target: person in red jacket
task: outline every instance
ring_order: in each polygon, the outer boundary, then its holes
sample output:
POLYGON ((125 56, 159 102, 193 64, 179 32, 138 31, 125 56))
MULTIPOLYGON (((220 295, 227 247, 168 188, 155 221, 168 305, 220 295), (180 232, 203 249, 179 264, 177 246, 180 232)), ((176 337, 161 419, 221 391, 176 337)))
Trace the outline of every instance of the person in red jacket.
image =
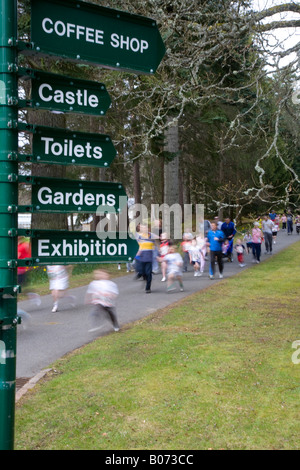
MULTIPOLYGON (((28 240, 24 237, 19 237, 18 244, 18 259, 20 260, 28 258, 31 258, 31 246, 28 240)), ((28 267, 18 267, 17 271, 18 279, 18 284, 22 286, 25 286, 27 278, 28 267)))
MULTIPOLYGON (((26 285, 27 281, 27 275, 30 268, 26 267, 19 266, 17 269, 18 285, 22 287, 22 292, 26 294, 31 303, 37 306, 41 305, 41 300, 39 295, 31 292, 25 292, 24 289, 26 285)), ((20 260, 24 259, 31 258, 31 245, 27 238, 23 237, 19 237, 18 244, 18 259, 20 260)))

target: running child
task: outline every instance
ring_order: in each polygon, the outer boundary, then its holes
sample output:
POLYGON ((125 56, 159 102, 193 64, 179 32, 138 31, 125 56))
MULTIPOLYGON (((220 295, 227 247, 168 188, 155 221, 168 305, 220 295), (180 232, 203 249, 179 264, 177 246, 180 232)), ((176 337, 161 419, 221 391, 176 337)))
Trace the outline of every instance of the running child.
POLYGON ((182 272, 183 261, 181 255, 176 252, 176 247, 171 240, 169 243, 169 252, 164 258, 167 264, 167 293, 176 289, 175 284, 176 279, 179 283, 180 291, 183 291, 182 272))
POLYGON ((166 281, 166 272, 167 264, 165 260, 164 259, 167 254, 168 254, 169 250, 169 241, 167 238, 167 233, 162 233, 160 237, 161 241, 159 249, 159 255, 158 259, 160 259, 161 265, 162 277, 161 281, 164 282, 166 281))
POLYGON ((252 251, 252 245, 253 243, 252 236, 249 231, 245 234, 243 241, 247 244, 246 245, 247 254, 250 254, 252 251))
POLYGON ((199 234, 196 239, 198 248, 199 246, 200 252, 200 275, 199 273, 200 277, 202 275, 204 271, 206 258, 207 250, 206 238, 205 238, 200 234, 199 234))
POLYGON ((115 331, 119 331, 119 325, 115 307, 116 301, 119 294, 118 287, 114 282, 110 280, 110 276, 106 271, 98 270, 94 270, 94 280, 89 284, 86 295, 85 302, 93 306, 90 316, 91 328, 88 332, 93 332, 102 328, 104 324, 99 324, 99 318, 103 317, 107 317, 111 322, 115 331))
POLYGON ((236 251, 239 264, 240 267, 244 267, 245 265, 244 261, 244 257, 245 247, 240 239, 238 239, 237 242, 234 247, 235 251, 236 251))
POLYGON ((54 265, 52 266, 47 266, 47 272, 50 284, 49 286, 52 296, 53 300, 53 304, 52 313, 58 312, 58 305, 59 301, 63 298, 68 298, 73 307, 75 303, 75 297, 70 295, 66 296, 66 292, 69 286, 69 272, 73 267, 68 267, 61 265, 54 265))
POLYGON ((197 243, 196 239, 193 239, 190 247, 189 250, 190 263, 194 266, 194 277, 199 276, 201 275, 200 271, 200 267, 201 261, 200 262, 201 256, 201 249, 199 245, 197 245, 197 243))

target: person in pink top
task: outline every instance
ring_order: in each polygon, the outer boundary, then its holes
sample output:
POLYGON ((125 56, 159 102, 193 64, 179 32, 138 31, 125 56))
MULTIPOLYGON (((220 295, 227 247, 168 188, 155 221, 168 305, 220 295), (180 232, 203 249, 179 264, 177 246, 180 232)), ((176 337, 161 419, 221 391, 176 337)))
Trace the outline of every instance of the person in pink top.
POLYGON ((253 262, 260 263, 261 248, 261 244, 263 240, 263 234, 260 228, 259 229, 259 224, 260 223, 256 222, 254 223, 254 227, 252 230, 252 245, 253 255, 254 259, 253 262))
POLYGON ((282 226, 282 230, 286 230, 287 226, 287 217, 285 213, 284 213, 281 218, 282 226))

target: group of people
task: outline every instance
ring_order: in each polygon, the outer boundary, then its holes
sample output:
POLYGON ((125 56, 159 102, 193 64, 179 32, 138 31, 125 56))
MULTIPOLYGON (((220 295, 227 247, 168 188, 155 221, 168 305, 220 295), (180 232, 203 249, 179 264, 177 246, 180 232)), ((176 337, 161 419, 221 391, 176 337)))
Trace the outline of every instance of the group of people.
MULTIPOLYGON (((114 331, 119 331, 120 328, 116 312, 116 300, 119 294, 117 284, 112 281, 108 272, 103 270, 98 269, 93 272, 94 279, 88 286, 85 298, 85 303, 92 306, 89 317, 90 327, 89 332, 97 331, 103 327, 103 318, 106 317, 112 324, 114 331)), ((69 284, 70 266, 55 265, 53 266, 47 266, 47 271, 50 282, 50 289, 52 293, 53 301, 53 313, 58 311, 58 305, 59 301, 67 296, 72 305, 76 299, 71 295, 66 295, 69 284)))
MULTIPOLYGON (((146 293, 151 293, 151 287, 153 271, 153 262, 160 263, 162 275, 161 281, 167 283, 167 293, 175 290, 178 281, 180 291, 183 291, 183 273, 187 271, 190 264, 193 268, 195 278, 203 275, 206 263, 209 262, 209 279, 214 279, 217 265, 219 272, 219 278, 223 279, 224 259, 232 262, 235 252, 240 268, 245 266, 244 257, 246 253, 253 255, 253 262, 259 263, 263 241, 265 245, 265 254, 272 254, 273 246, 276 242, 277 234, 280 229, 289 234, 293 234, 293 225, 296 224, 296 232, 300 235, 300 216, 293 217, 290 212, 279 216, 274 211, 256 219, 252 229, 248 230, 242 237, 235 239, 237 232, 234 222, 228 217, 222 223, 217 216, 212 222, 204 221, 199 234, 195 237, 191 232, 184 233, 180 246, 167 238, 167 233, 154 234, 148 231, 148 225, 140 225, 136 235, 139 246, 139 250, 134 261, 136 279, 144 278, 146 293)), ((109 274, 102 270, 95 270, 94 275, 94 280, 89 284, 86 295, 85 302, 92 306, 90 317, 91 325, 90 332, 94 332, 104 325, 98 321, 105 316, 109 319, 115 331, 119 331, 119 324, 115 307, 117 297, 119 293, 117 284, 112 281, 109 274)), ((53 299, 52 313, 57 312, 60 300, 67 297, 72 305, 76 299, 68 294, 70 268, 62 265, 47 266, 47 272, 50 282, 49 286, 53 299)), ((21 239, 18 248, 18 259, 31 257, 30 246, 27 240, 21 239)), ((18 284, 26 286, 27 268, 18 267, 18 284)))
POLYGON ((270 217, 273 222, 278 229, 281 223, 281 228, 283 231, 287 231, 288 236, 289 235, 293 235, 292 234, 294 230, 294 226, 295 224, 297 234, 300 234, 300 217, 299 213, 294 216, 290 210, 287 211, 282 214, 277 214, 274 210, 270 213, 270 217))
POLYGON ((176 281, 178 281, 180 290, 183 291, 183 272, 186 272, 190 263, 193 267, 195 277, 203 275, 208 253, 210 251, 211 262, 210 263, 210 276, 213 280, 215 269, 215 259, 219 266, 219 277, 223 278, 223 245, 225 241, 229 242, 231 248, 233 245, 233 241, 236 231, 234 224, 228 219, 224 224, 224 232, 218 229, 216 220, 207 227, 206 233, 200 233, 195 237, 190 233, 184 233, 181 248, 183 256, 178 252, 178 246, 171 240, 167 240, 167 233, 162 233, 158 236, 149 232, 147 225, 141 225, 137 234, 137 240, 139 244, 139 250, 135 259, 136 280, 142 278, 145 280, 145 289, 146 293, 151 293, 151 288, 153 269, 153 253, 155 253, 155 247, 159 242, 159 246, 157 259, 161 265, 162 277, 161 282, 167 282, 167 293, 176 289, 176 281))
MULTIPOLYGON (((98 270, 94 270, 94 279, 89 285, 86 293, 85 302, 92 307, 90 315, 90 332, 96 331, 103 326, 102 317, 106 316, 111 322, 115 331, 119 331, 119 325, 116 313, 115 305, 116 299, 119 293, 117 285, 110 280, 110 276, 106 271, 98 270)), ((52 313, 56 313, 59 309, 59 302, 68 302, 74 309, 76 298, 68 293, 70 276, 72 271, 72 266, 58 265, 51 265, 46 268, 49 281, 49 287, 53 300, 52 313)), ((25 293, 31 302, 38 306, 42 303, 38 295, 27 291, 29 267, 18 266, 18 283, 22 288, 22 292, 25 293)), ((31 258, 31 247, 28 239, 20 236, 18 244, 18 259, 26 259, 31 258)), ((27 322, 31 320, 31 316, 23 310, 18 309, 18 315, 21 317, 24 327, 27 322)))
POLYGON ((296 224, 296 230, 300 235, 300 216, 293 217, 290 211, 281 215, 273 211, 256 219, 252 228, 236 239, 237 231, 234 223, 229 217, 223 222, 216 216, 212 222, 205 221, 201 228, 201 233, 195 236, 188 232, 183 234, 183 239, 179 247, 167 238, 166 233, 162 233, 158 236, 149 232, 147 225, 140 226, 137 235, 137 240, 139 244, 139 251, 135 259, 136 279, 144 278, 146 293, 151 293, 151 288, 153 269, 153 259, 158 260, 161 266, 162 282, 167 281, 167 293, 176 288, 175 280, 179 283, 180 290, 183 290, 183 273, 187 271, 189 265, 193 265, 194 276, 199 277, 203 275, 206 263, 209 262, 209 279, 214 279, 217 265, 219 272, 219 278, 223 278, 224 263, 225 259, 232 262, 235 254, 240 267, 245 267, 245 255, 251 253, 253 257, 252 263, 260 263, 263 241, 265 246, 265 254, 273 254, 273 244, 276 244, 277 234, 280 229, 290 234, 293 232, 293 225, 296 224))

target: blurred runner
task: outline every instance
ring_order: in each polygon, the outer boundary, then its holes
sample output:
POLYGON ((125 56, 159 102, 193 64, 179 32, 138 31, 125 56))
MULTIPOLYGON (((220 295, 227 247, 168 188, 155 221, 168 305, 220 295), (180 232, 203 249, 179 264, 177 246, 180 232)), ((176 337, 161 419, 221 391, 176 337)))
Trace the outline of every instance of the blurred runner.
MULTIPOLYGON (((27 292, 28 274, 31 268, 27 267, 18 266, 17 271, 18 285, 21 286, 21 293, 25 293, 32 304, 38 306, 42 303, 39 295, 35 293, 31 292, 27 292)), ((28 238, 21 236, 18 240, 18 260, 26 259, 31 257, 31 246, 28 238)))
POLYGON ((115 307, 116 299, 119 293, 117 285, 111 280, 109 275, 106 271, 96 270, 94 273, 94 280, 89 284, 85 299, 86 303, 93 305, 93 309, 90 315, 91 325, 89 332, 93 332, 102 328, 103 324, 99 323, 99 318, 104 317, 108 317, 113 325, 114 331, 119 331, 120 327, 118 321, 115 307))
POLYGON ((69 286, 69 272, 72 268, 67 266, 61 265, 55 265, 51 266, 47 266, 47 272, 50 283, 49 287, 52 295, 53 300, 53 304, 52 313, 58 312, 58 305, 59 301, 63 298, 69 300, 71 306, 75 307, 75 297, 71 295, 66 296, 66 292, 69 286))
POLYGON ((182 272, 183 261, 181 255, 176 252, 176 247, 171 240, 169 243, 169 250, 168 254, 163 258, 167 264, 167 292, 170 292, 176 289, 175 284, 176 279, 179 283, 180 291, 183 291, 182 272))

